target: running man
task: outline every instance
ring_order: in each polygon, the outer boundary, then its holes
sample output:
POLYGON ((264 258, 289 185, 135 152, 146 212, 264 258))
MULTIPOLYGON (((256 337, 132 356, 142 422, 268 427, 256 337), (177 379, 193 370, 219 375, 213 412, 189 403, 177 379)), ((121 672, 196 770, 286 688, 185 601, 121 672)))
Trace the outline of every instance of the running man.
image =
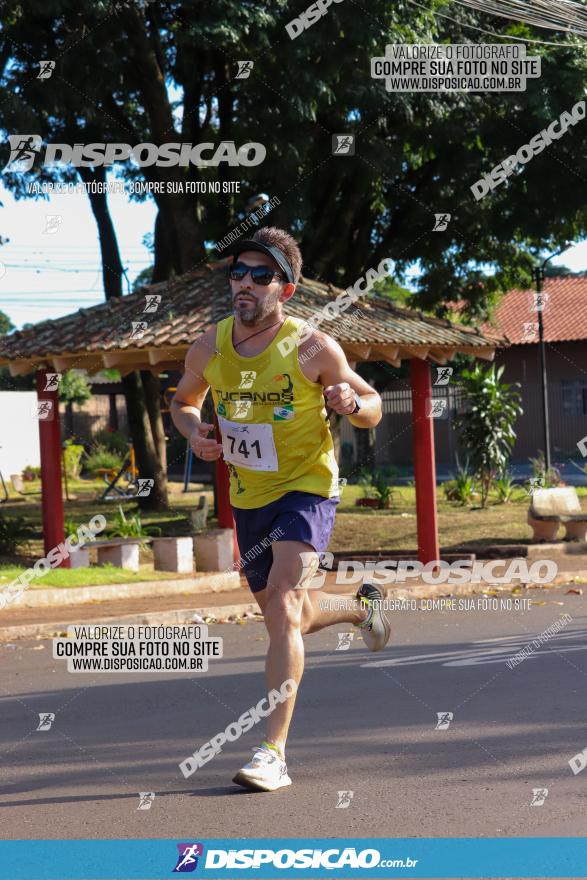
MULTIPOLYGON (((319 555, 327 549, 338 502, 338 471, 325 407, 347 417, 355 427, 371 428, 381 421, 381 398, 349 365, 341 347, 332 337, 315 329, 301 342, 304 321, 284 314, 283 305, 294 295, 302 266, 302 256, 295 240, 284 230, 266 226, 226 251, 234 257, 229 269, 233 314, 202 334, 190 347, 171 410, 175 426, 189 440, 195 455, 208 463, 223 456, 230 473, 230 495, 244 574, 262 612, 269 637, 266 670, 268 690, 278 690, 288 678, 299 684, 304 668, 304 635, 345 622, 359 627, 369 650, 380 651, 390 638, 390 626, 382 610, 383 592, 375 585, 363 584, 355 595, 359 602, 350 603, 317 589, 305 589, 318 569, 319 555), (222 436, 222 443, 216 442, 213 425, 201 421, 201 407, 210 388, 222 436)), ((268 715, 267 735, 250 763, 237 772, 234 782, 254 790, 271 791, 291 784, 285 761, 285 745, 295 701, 295 693, 268 715)))

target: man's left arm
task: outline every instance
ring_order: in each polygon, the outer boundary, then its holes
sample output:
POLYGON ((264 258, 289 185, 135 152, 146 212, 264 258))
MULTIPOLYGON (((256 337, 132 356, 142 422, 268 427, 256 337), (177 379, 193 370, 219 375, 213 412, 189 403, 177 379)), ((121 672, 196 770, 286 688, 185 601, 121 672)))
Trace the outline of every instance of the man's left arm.
POLYGON ((319 380, 323 385, 328 407, 339 414, 348 416, 351 423, 359 428, 373 428, 381 421, 382 415, 381 399, 378 393, 358 374, 349 366, 345 353, 339 344, 326 334, 320 334, 322 348, 316 356, 318 361, 316 365, 319 371, 319 380), (360 410, 353 415, 357 402, 357 393, 360 398, 360 410))

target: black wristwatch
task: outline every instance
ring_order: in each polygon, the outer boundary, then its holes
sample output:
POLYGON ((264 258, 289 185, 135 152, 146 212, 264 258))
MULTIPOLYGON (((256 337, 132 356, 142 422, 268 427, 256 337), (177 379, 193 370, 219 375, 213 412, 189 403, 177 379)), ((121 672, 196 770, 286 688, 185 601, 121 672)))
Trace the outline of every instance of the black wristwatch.
POLYGON ((351 414, 355 414, 359 412, 361 408, 362 404, 360 396, 355 392, 355 407, 351 414))

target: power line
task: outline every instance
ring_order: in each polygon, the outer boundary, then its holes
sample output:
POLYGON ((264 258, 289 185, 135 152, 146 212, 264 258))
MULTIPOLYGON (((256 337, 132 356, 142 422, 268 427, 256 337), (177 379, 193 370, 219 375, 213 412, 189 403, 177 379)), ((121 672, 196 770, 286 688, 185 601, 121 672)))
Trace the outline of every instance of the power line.
POLYGON ((517 20, 537 27, 554 30, 559 30, 587 37, 587 9, 584 5, 573 0, 498 0, 453 0, 459 4, 486 13, 504 18, 517 20))
MULTIPOLYGON (((433 11, 431 15, 448 20, 468 30, 472 30, 492 37, 496 39, 506 41, 509 43, 516 42, 533 45, 539 45, 548 46, 559 49, 562 48, 572 48, 576 50, 581 47, 574 43, 556 42, 533 39, 515 36, 510 34, 502 34, 462 21, 444 13, 433 11)), ((422 5, 415 0, 407 0, 412 4, 430 13, 429 8, 422 5)))
MULTIPOLYGON (((14 264, 1 261, 6 268, 29 271, 32 270, 42 270, 68 272, 73 273, 86 272, 90 273, 102 270, 102 265, 93 266, 89 266, 84 261, 73 265, 85 266, 85 269, 81 268, 80 269, 57 266, 53 264, 30 264, 26 263, 22 264, 14 264)), ((140 265, 149 266, 148 261, 136 260, 124 260, 125 265, 140 265)))

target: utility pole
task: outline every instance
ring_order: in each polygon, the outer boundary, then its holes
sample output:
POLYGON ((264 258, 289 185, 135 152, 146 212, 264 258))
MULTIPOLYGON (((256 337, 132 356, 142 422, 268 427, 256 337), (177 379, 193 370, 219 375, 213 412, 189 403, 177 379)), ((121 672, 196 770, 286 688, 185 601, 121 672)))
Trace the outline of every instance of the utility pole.
POLYGON ((547 263, 567 249, 570 245, 566 243, 561 249, 547 257, 540 266, 534 267, 532 271, 537 293, 536 300, 536 307, 538 315, 539 343, 540 358, 544 440, 545 476, 549 473, 551 465, 550 429, 549 420, 548 389, 544 332, 543 314, 545 302, 543 295, 543 284, 545 277, 545 268, 547 263))
POLYGON ((537 292, 536 301, 536 307, 538 315, 539 346, 541 374, 542 407, 543 413, 544 446, 545 464, 545 476, 550 472, 551 464, 550 441, 549 411, 548 402, 548 388, 545 349, 543 317, 544 302, 542 293, 545 274, 545 262, 540 266, 534 267, 533 272, 537 292))

